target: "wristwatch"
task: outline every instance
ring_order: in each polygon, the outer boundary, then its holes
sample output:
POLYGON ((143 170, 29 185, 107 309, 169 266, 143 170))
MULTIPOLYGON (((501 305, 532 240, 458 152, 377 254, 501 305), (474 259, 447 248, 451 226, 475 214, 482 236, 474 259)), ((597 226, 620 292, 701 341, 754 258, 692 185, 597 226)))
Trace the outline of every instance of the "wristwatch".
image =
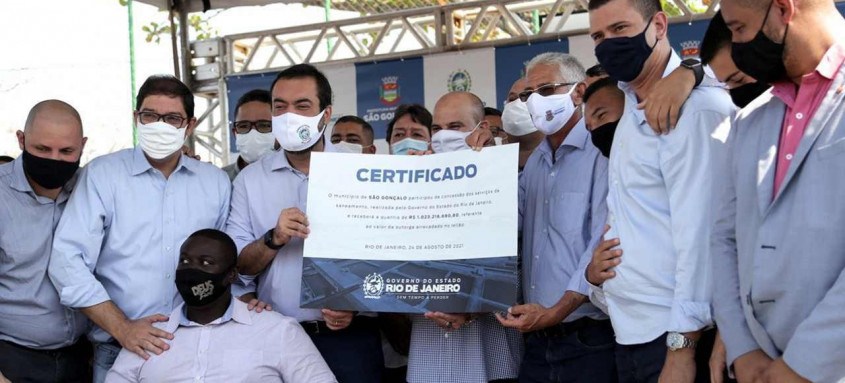
POLYGON ((702 65, 700 61, 696 59, 689 58, 682 61, 681 66, 690 70, 693 71, 695 77, 695 81, 694 88, 700 85, 704 77, 704 70, 702 65))
POLYGON ((265 234, 263 238, 264 244, 267 247, 273 250, 277 250, 281 249, 284 245, 285 244, 277 245, 273 243, 273 239, 274 229, 269 229, 265 234))
POLYGON ((695 349, 698 342, 685 336, 681 333, 675 332, 668 332, 666 340, 666 345, 670 351, 675 351, 686 348, 691 349, 695 349))

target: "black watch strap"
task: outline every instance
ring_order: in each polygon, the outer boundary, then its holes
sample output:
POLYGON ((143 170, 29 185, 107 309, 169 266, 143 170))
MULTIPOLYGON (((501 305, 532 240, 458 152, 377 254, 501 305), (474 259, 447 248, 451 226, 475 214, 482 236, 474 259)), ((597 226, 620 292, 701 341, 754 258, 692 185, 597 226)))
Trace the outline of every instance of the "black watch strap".
POLYGON ((265 234, 263 239, 264 243, 265 246, 273 250, 277 250, 281 249, 284 245, 285 244, 279 245, 277 245, 273 243, 273 237, 274 229, 269 229, 265 234))
POLYGON ((693 71, 695 78, 695 82, 694 87, 698 87, 702 83, 704 76, 704 71, 703 66, 699 60, 693 59, 686 59, 681 62, 682 66, 693 71))

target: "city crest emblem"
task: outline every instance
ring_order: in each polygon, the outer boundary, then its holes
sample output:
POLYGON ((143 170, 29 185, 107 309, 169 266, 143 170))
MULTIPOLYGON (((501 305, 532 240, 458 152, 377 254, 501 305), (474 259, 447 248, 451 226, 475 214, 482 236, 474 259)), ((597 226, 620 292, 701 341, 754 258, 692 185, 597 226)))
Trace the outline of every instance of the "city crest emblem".
POLYGON ((389 76, 382 78, 382 85, 380 89, 379 88, 380 99, 382 103, 388 106, 394 105, 398 103, 400 99, 400 91, 398 81, 398 76, 389 76))
POLYGON ((449 75, 447 86, 448 91, 452 92, 455 91, 470 91, 472 83, 471 78, 469 72, 463 69, 459 69, 449 75))
POLYGON ((700 41, 696 40, 691 40, 682 42, 681 43, 681 53, 682 59, 694 58, 698 58, 700 54, 700 41))
POLYGON ((365 298, 375 299, 379 299, 383 293, 384 289, 384 281, 381 275, 375 273, 370 274, 364 279, 363 288, 365 298))
POLYGON ((547 110, 545 114, 545 117, 546 121, 552 121, 554 118, 554 114, 551 110, 547 110))

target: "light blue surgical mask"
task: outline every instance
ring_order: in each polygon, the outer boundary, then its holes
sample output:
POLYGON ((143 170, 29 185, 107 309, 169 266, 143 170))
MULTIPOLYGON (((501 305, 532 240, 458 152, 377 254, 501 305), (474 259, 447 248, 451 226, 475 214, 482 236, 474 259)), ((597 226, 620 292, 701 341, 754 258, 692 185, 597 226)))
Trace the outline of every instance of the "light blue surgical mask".
POLYGON ((422 151, 427 151, 429 146, 428 142, 414 139, 412 138, 406 138, 391 145, 391 150, 393 155, 407 155, 409 150, 422 151))

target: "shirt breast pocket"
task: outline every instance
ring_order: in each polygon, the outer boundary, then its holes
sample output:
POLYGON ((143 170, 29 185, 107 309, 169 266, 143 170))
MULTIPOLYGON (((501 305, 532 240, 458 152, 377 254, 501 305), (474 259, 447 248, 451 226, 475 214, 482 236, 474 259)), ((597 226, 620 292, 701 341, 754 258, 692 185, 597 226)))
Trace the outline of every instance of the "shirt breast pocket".
POLYGON ((586 209, 586 194, 579 192, 561 192, 556 195, 552 209, 549 213, 551 225, 553 229, 562 234, 567 234, 572 232, 582 230, 584 221, 586 209))

